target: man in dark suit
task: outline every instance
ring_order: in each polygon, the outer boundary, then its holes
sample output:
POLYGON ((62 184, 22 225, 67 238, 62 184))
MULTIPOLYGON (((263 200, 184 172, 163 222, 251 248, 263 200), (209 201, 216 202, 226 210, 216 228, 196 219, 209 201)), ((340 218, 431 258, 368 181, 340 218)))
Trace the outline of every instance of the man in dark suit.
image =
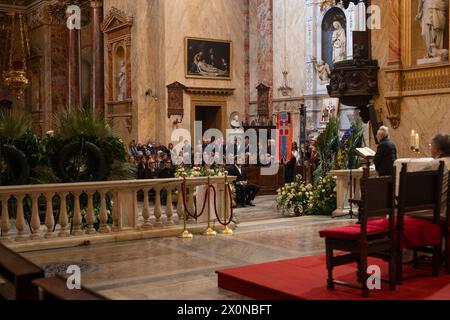
POLYGON ((237 202, 241 204, 244 208, 246 205, 253 206, 255 205, 252 202, 255 198, 260 189, 257 185, 249 183, 247 178, 245 166, 237 163, 237 156, 233 165, 227 165, 228 176, 236 176, 237 178, 235 182, 235 185, 237 193, 237 202))
POLYGON ((374 163, 379 176, 388 176, 392 175, 394 162, 397 160, 397 149, 395 143, 389 139, 389 128, 383 126, 378 129, 377 137, 379 144, 376 155, 375 156, 374 163))

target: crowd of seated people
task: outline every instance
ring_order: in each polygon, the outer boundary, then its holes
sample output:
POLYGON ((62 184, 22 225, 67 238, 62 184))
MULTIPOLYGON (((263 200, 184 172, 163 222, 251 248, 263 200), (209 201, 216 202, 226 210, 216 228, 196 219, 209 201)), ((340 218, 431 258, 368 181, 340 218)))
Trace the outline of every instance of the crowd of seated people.
POLYGON ((236 189, 237 197, 237 204, 240 206, 253 206, 252 202, 255 198, 259 190, 259 186, 249 183, 246 174, 246 167, 251 164, 263 166, 268 165, 275 162, 275 153, 272 149, 272 145, 276 145, 273 140, 268 140, 268 145, 264 148, 260 145, 256 147, 251 145, 248 137, 241 139, 235 137, 226 143, 222 140, 213 138, 206 141, 199 141, 193 150, 188 141, 185 141, 181 148, 175 149, 173 143, 166 146, 149 140, 147 144, 139 143, 132 141, 129 146, 129 162, 137 165, 138 170, 137 179, 175 178, 175 170, 177 166, 191 167, 196 166, 227 170, 229 175, 236 176, 237 180, 234 184, 236 189), (257 156, 261 152, 262 155, 257 156))

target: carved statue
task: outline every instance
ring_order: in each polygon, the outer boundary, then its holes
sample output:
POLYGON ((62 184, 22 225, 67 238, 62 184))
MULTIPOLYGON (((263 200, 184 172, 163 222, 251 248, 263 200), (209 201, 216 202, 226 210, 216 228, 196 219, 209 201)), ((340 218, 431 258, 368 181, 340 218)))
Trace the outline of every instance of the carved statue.
POLYGON ((427 51, 427 56, 424 58, 440 57, 438 56, 444 57, 446 53, 448 58, 448 51, 444 50, 444 34, 447 23, 447 12, 449 5, 449 0, 419 0, 419 7, 416 19, 421 22, 422 34, 427 51))
POLYGON ((339 21, 336 21, 332 23, 335 30, 333 33, 332 37, 333 57, 333 63, 346 60, 347 58, 346 46, 347 46, 346 38, 346 34, 344 29, 339 21))
POLYGON ((122 61, 121 66, 118 77, 119 80, 118 85, 119 88, 118 101, 122 101, 125 99, 126 91, 126 66, 124 61, 122 61))
POLYGON ((330 66, 322 60, 319 61, 319 62, 315 64, 315 68, 319 74, 319 78, 320 78, 322 84, 329 83, 331 73, 330 66))

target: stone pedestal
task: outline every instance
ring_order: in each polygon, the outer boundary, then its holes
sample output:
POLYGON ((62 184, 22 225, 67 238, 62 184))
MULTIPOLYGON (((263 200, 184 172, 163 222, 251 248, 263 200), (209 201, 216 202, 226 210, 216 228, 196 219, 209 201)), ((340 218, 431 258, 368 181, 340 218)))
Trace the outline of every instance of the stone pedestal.
POLYGON ((118 227, 119 231, 131 229, 135 229, 137 226, 138 213, 137 208, 137 199, 136 192, 132 190, 121 190, 118 194, 119 199, 117 199, 118 207, 113 209, 118 210, 119 216, 118 227))
MULTIPOLYGON (((333 212, 332 216, 337 217, 349 215, 351 207, 349 201, 350 198, 357 199, 361 199, 361 193, 360 182, 363 175, 363 168, 352 170, 335 170, 330 172, 331 176, 337 176, 337 209, 333 212), (351 191, 350 186, 353 186, 354 193, 352 195, 351 191), (351 173, 352 178, 350 181, 350 174, 351 173)), ((353 206, 353 213, 356 215, 358 211, 357 207, 353 206)), ((375 170, 371 170, 371 175, 376 175, 375 170)))
MULTIPOLYGON (((214 189, 215 187, 217 198, 216 199, 218 213, 222 221, 223 217, 222 211, 224 206, 224 188, 223 184, 219 185, 213 184, 214 189)), ((196 200, 197 212, 200 213, 204 203, 206 195, 206 191, 207 187, 205 184, 204 186, 200 186, 196 187, 196 200)), ((211 226, 213 225, 213 221, 217 220, 215 212, 214 203, 214 193, 211 188, 209 207, 210 205, 211 226)), ((208 223, 208 204, 206 204, 204 212, 202 216, 198 219, 198 223, 208 223)))
POLYGON ((422 65, 427 64, 438 63, 443 62, 448 60, 441 56, 437 57, 430 58, 418 59, 417 61, 417 65, 422 65))

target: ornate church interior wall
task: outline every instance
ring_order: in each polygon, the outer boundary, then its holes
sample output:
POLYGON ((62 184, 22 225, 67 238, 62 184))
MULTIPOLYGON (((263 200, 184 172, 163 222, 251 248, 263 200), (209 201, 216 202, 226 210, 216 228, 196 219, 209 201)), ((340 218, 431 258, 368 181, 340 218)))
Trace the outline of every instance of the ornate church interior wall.
MULTIPOLYGON (((235 89, 230 96, 213 96, 205 93, 193 94, 184 94, 184 118, 182 124, 177 127, 190 130, 194 120, 190 117, 195 114, 195 101, 201 100, 201 104, 213 106, 220 104, 227 109, 222 111, 223 115, 221 121, 224 128, 217 128, 225 130, 230 127, 228 117, 233 113, 238 112, 240 120, 245 120, 246 114, 246 96, 248 89, 245 79, 248 72, 248 45, 246 41, 248 33, 248 6, 247 1, 235 0, 216 0, 212 1, 192 0, 188 1, 182 0, 165 1, 165 57, 166 85, 177 81, 189 88, 224 89, 235 89), (185 37, 225 41, 231 41, 231 79, 227 80, 199 78, 189 78, 185 77, 186 64, 192 65, 192 61, 187 61, 185 50, 185 37), (226 105, 222 104, 221 100, 226 100, 226 105)), ((165 136, 168 142, 174 127, 173 120, 166 117, 164 122, 167 128, 165 136)))
MULTIPOLYGON (((306 76, 304 89, 305 103, 307 107, 307 121, 308 131, 319 132, 325 128, 326 124, 323 120, 323 109, 328 106, 336 105, 339 109, 338 114, 341 120, 341 132, 347 130, 357 115, 354 107, 340 104, 329 98, 326 87, 329 83, 329 70, 333 68, 333 61, 338 55, 337 49, 334 41, 345 42, 345 45, 341 45, 342 59, 352 59, 353 53, 353 31, 362 30, 364 20, 361 15, 360 8, 352 3, 346 9, 340 4, 330 7, 321 7, 320 3, 315 1, 305 1, 306 10, 305 27, 306 36, 305 49, 306 76), (345 38, 333 37, 338 34, 334 25, 337 20, 345 31, 345 38)), ((367 134, 368 137, 368 128, 366 128, 367 134)))
POLYGON ((305 1, 289 0, 282 0, 278 1, 274 1, 273 12, 274 17, 273 36, 273 79, 274 93, 273 110, 275 114, 284 111, 291 112, 293 116, 293 127, 294 133, 293 140, 299 143, 300 125, 300 115, 299 110, 304 101, 305 73, 305 58, 304 54, 305 50, 305 1), (293 89, 285 96, 279 88, 286 84, 293 89), (283 74, 284 70, 288 72, 287 77, 287 83, 285 83, 283 74))
MULTIPOLYGON (((450 89, 448 85, 448 79, 450 79, 450 61, 445 61, 432 64, 417 65, 417 59, 423 58, 426 54, 425 45, 420 33, 420 22, 415 20, 418 12, 418 2, 399 0, 391 1, 373 0, 373 4, 380 6, 382 14, 382 30, 372 30, 372 50, 373 58, 378 60, 381 68, 379 78, 380 96, 375 99, 375 107, 381 121, 391 129, 391 136, 397 144, 400 157, 426 157, 431 155, 429 145, 434 134, 441 132, 450 133, 450 116, 449 107, 450 89), (410 137, 412 129, 420 134, 420 155, 410 151, 410 137)), ((447 33, 449 29, 448 16, 447 18, 447 33)), ((372 147, 376 147, 372 139, 372 147)))
MULTIPOLYGON (((142 142, 150 138, 165 144, 171 140, 172 131, 177 128, 191 130, 191 110, 196 107, 190 104, 197 98, 185 92, 183 99, 184 109, 184 116, 181 124, 174 125, 174 118, 167 117, 167 91, 166 86, 174 82, 178 82, 189 88, 220 89, 234 89, 233 95, 219 98, 226 101, 226 114, 237 112, 244 121, 246 112, 245 100, 247 91, 245 81, 247 67, 245 41, 246 41, 248 8, 245 1, 231 0, 199 1, 195 0, 151 1, 147 2, 135 1, 105 0, 105 16, 113 6, 133 17, 133 23, 131 39, 132 55, 131 61, 133 112, 133 135, 142 142), (186 63, 190 63, 185 56, 185 37, 232 41, 232 51, 231 80, 186 77, 186 63)), ((208 95, 197 97, 207 104, 209 100, 213 107, 217 102, 217 97, 208 95)))

